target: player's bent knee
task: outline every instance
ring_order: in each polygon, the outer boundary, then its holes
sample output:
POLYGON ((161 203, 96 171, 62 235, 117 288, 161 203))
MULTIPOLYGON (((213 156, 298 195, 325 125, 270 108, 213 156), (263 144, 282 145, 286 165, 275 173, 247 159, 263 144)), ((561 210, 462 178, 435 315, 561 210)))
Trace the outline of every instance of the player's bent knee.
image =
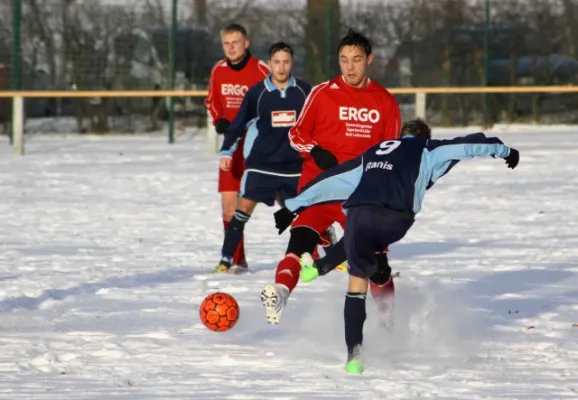
POLYGON ((377 255, 376 260, 377 258, 376 272, 370 276, 370 280, 375 284, 380 285, 384 284, 390 280, 392 270, 388 262, 387 253, 382 253, 377 255))
POLYGON ((357 263, 353 263, 350 261, 348 266, 349 266, 348 272, 351 278, 367 279, 371 277, 378 271, 377 264, 362 263, 364 264, 357 263))
POLYGON ((236 231, 242 232, 244 229, 245 225, 248 221, 250 219, 250 215, 240 210, 236 210, 230 223, 230 228, 236 231))
POLYGON ((291 253, 295 254, 299 256, 307 252, 312 253, 316 246, 320 241, 319 234, 315 230, 305 227, 297 227, 292 229, 286 253, 291 253))
POLYGON ((240 197, 238 203, 237 210, 235 211, 241 211, 249 215, 251 215, 256 207, 257 203, 257 202, 246 198, 240 197))
POLYGON ((391 276, 391 270, 386 272, 387 271, 377 270, 376 272, 371 275, 369 279, 375 284, 378 285, 382 285, 388 282, 391 276))

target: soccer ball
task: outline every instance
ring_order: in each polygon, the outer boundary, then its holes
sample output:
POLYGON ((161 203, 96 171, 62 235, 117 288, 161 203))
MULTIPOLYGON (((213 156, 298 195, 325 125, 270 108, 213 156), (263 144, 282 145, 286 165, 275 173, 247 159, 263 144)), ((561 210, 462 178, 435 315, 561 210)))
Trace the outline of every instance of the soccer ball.
POLYGON ((209 295, 202 302, 199 309, 201 322, 210 330, 218 332, 227 331, 235 326, 239 317, 239 307, 237 301, 229 294, 221 292, 217 292, 209 295))

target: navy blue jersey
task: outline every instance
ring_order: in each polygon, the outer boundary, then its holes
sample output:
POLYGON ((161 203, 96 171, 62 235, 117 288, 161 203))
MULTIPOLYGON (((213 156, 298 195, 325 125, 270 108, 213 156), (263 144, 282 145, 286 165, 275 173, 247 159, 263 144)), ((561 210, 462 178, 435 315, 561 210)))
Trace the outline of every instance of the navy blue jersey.
POLYGON ((488 139, 482 132, 448 140, 428 140, 406 135, 402 139, 385 141, 367 150, 364 154, 357 158, 339 165, 320 174, 304 188, 298 197, 287 200, 285 204, 289 210, 298 212, 305 208, 315 204, 335 202, 344 202, 343 209, 365 205, 373 205, 390 209, 395 211, 415 214, 420 211, 425 193, 437 180, 448 172, 457 162, 477 157, 488 157, 503 158, 509 156, 510 148, 494 137, 488 139))
POLYGON ((225 135, 224 141, 220 152, 221 156, 232 156, 243 134, 247 131, 243 152, 245 160, 245 168, 253 170, 277 174, 300 174, 302 166, 302 158, 299 153, 290 146, 288 133, 290 128, 295 124, 300 114, 306 99, 311 90, 311 86, 302 80, 291 77, 288 86, 282 90, 276 88, 269 76, 249 89, 244 98, 238 113, 225 135))

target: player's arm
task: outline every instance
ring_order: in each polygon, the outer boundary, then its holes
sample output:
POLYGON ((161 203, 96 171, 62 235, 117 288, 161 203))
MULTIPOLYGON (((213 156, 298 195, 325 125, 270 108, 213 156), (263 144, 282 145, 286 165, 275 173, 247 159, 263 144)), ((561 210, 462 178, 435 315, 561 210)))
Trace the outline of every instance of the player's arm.
POLYGON ((431 183, 435 182, 438 178, 444 175, 458 161, 468 160, 477 157, 490 157, 506 159, 506 164, 512 169, 516 167, 519 158, 518 151, 507 146, 497 137, 487 137, 482 133, 474 134, 449 140, 443 140, 431 141, 428 143, 427 164, 430 169, 431 183))
POLYGON ((277 228, 280 234, 289 226, 298 213, 311 206, 320 204, 339 203, 343 202, 349 198, 359 183, 363 172, 363 167, 362 156, 355 159, 350 160, 321 173, 304 187, 299 195, 291 199, 285 200, 285 206, 279 210, 274 215, 277 228))
MULTIPOLYGON (((431 188, 437 180, 449 172, 454 166, 458 164, 460 160, 452 160, 443 168, 437 168, 436 170, 432 171, 432 175, 430 181, 427 186, 427 190, 431 188)), ((474 144, 479 143, 485 143, 486 137, 483 133, 479 132, 480 133, 475 133, 453 139, 454 143, 470 143, 474 144)))
POLYGON ((387 102, 385 106, 386 110, 386 116, 384 130, 383 134, 384 134, 383 140, 399 139, 400 135, 401 125, 401 114, 399 104, 393 95, 390 95, 387 102))
POLYGON ((216 80, 216 71, 220 62, 213 67, 210 76, 209 81, 208 94, 205 100, 205 104, 213 125, 217 125, 216 124, 218 120, 222 119, 223 111, 221 97, 219 90, 219 86, 216 80))
POLYGON ((310 157, 321 170, 326 170, 338 165, 338 160, 335 155, 326 149, 318 145, 315 139, 316 120, 324 107, 320 104, 320 93, 326 87, 328 83, 322 83, 312 89, 306 100, 301 113, 294 127, 289 130, 289 137, 291 146, 300 153, 302 157, 306 159, 310 157))
POLYGON ((295 213, 299 213, 308 207, 315 205, 321 204, 342 202, 346 201, 358 185, 363 172, 362 156, 347 161, 337 166, 323 172, 318 175, 305 186, 304 186, 299 195, 291 199, 286 200, 285 207, 295 213))
POLYGON ((244 97, 239 110, 231 125, 227 128, 222 146, 220 150, 220 157, 227 157, 231 158, 237 147, 245 131, 257 114, 256 110, 255 91, 250 89, 244 97))
POLYGON ((323 83, 314 87, 309 95, 308 95, 300 115, 294 127, 289 130, 289 135, 290 145, 301 154, 304 159, 311 157, 318 167, 324 171, 337 165, 338 161, 334 154, 318 145, 315 138, 316 119, 324 107, 319 104, 321 91, 325 88, 328 83, 323 83))
POLYGON ((307 96, 301 112, 294 126, 290 129, 288 134, 290 143, 291 146, 305 158, 308 157, 311 149, 318 144, 314 140, 315 118, 317 113, 316 111, 317 107, 315 99, 321 89, 319 85, 307 96))
POLYGON ((426 147, 423 151, 418 178, 415 183, 413 212, 417 214, 421 209, 423 200, 426 190, 432 187, 438 178, 446 174, 457 162, 471 159, 475 157, 485 157, 504 158, 509 168, 515 168, 518 163, 519 157, 518 151, 503 144, 502 141, 494 137, 488 138, 484 135, 479 133, 449 140, 429 140, 426 147))

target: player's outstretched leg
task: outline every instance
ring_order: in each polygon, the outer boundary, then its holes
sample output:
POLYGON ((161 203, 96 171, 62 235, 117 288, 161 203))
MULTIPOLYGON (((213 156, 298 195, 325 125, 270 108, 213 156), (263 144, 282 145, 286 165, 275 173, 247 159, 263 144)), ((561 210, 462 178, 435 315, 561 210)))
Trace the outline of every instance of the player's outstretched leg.
MULTIPOLYGON (((338 242, 339 241, 334 227, 330 226, 326 231, 326 233, 329 243, 330 241, 331 246, 335 246, 338 242)), ((335 269, 343 272, 348 270, 347 264, 347 260, 345 259, 341 261, 340 262, 335 269)), ((327 247, 326 249, 325 248, 327 254, 327 247)))
POLYGON ((349 280, 347 293, 345 299, 344 314, 345 339, 347 350, 347 360, 345 368, 348 373, 359 374, 364 371, 364 363, 362 357, 363 329, 366 318, 366 301, 368 286, 368 277, 376 272, 375 245, 376 241, 374 235, 372 214, 360 207, 350 209, 347 216, 347 223, 343 239, 343 247, 347 256, 349 271, 349 280))
POLYGON ((308 253, 304 253, 300 259, 301 267, 300 277, 306 282, 310 282, 319 276, 325 275, 340 265, 347 264, 346 262, 347 258, 344 247, 343 238, 332 246, 330 246, 325 249, 326 255, 320 259, 314 260, 308 253))
POLYGON ((361 348, 363 340, 363 327, 366 317, 366 297, 369 284, 369 277, 386 279, 390 277, 379 275, 378 265, 380 265, 382 274, 387 272, 385 266, 384 258, 380 255, 379 251, 400 240, 406 233, 413 221, 398 218, 370 207, 353 207, 348 210, 346 229, 343 240, 349 266, 349 284, 345 302, 344 313, 345 338, 348 354, 346 369, 350 373, 361 373, 363 369, 363 362, 361 358, 361 348))
POLYGON ((281 320, 290 292, 289 288, 283 284, 274 283, 266 285, 261 292, 261 302, 265 308, 266 316, 268 323, 272 325, 277 325, 281 320))
POLYGON ((291 230, 289 242, 285 256, 280 262, 277 267, 274 284, 266 285, 261 292, 261 300, 265 310, 268 323, 275 325, 280 323, 289 295, 293 291, 297 284, 299 279, 300 265, 299 256, 306 252, 312 252, 319 240, 319 236, 317 232, 311 229, 303 227, 298 227, 291 230))

